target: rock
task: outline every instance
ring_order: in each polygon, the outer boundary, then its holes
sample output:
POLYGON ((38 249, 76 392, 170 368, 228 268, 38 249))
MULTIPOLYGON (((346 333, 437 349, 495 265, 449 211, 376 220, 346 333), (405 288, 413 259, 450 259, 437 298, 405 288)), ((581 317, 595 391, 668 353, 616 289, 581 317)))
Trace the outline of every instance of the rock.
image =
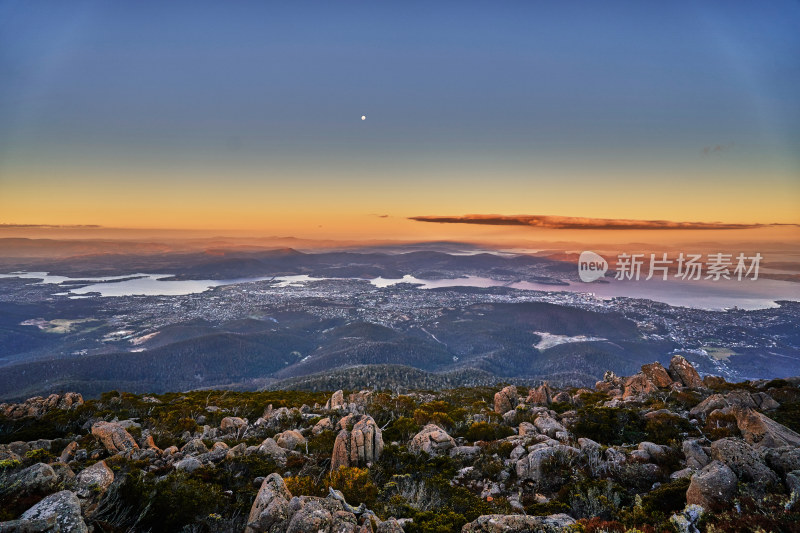
POLYGON ((705 387, 714 389, 718 389, 724 387, 727 383, 724 377, 707 375, 703 377, 703 383, 705 387))
POLYGON ((325 431, 334 429, 331 419, 329 417, 325 417, 317 422, 312 429, 312 435, 316 436, 320 434, 325 431))
POLYGON ((530 390, 526 399, 526 403, 536 405, 541 405, 545 406, 548 405, 552 402, 552 391, 547 382, 546 382, 538 387, 530 390))
POLYGON ((637 448, 642 451, 646 452, 650 457, 657 461, 665 458, 671 449, 668 446, 656 444, 648 441, 640 442, 637 448))
POLYGON ((476 457, 480 454, 481 448, 478 446, 457 446, 450 449, 449 454, 451 457, 458 458, 472 458, 476 457))
POLYGON ((226 433, 238 432, 238 431, 246 429, 248 425, 247 420, 243 419, 239 417, 226 417, 221 420, 220 426, 220 430, 226 433))
POLYGON ((88 529, 81 515, 80 501, 72 491, 64 490, 48 496, 23 513, 21 517, 24 520, 47 519, 54 516, 61 532, 78 533, 88 533, 88 529))
POLYGON ((790 494, 796 494, 800 495, 800 470, 796 470, 791 472, 786 475, 786 483, 787 489, 790 494))
POLYGON ((670 518, 670 521, 677 531, 677 533, 700 533, 698 525, 701 518, 705 511, 701 505, 690 504, 685 506, 684 510, 680 513, 673 514, 670 518))
POLYGON ((534 420, 534 425, 539 432, 552 438, 557 438, 557 433, 562 432, 567 432, 566 428, 556 420, 545 414, 542 414, 534 420))
MULTIPOLYGON (((333 516, 330 510, 325 507, 320 500, 315 499, 308 501, 304 501, 299 509, 294 512, 290 520, 286 533, 306 533, 323 531, 328 532, 333 522, 333 516)), ((290 504, 290 510, 292 510, 292 502, 290 504)))
POLYGON ((428 424, 418 433, 412 439, 408 446, 410 452, 417 454, 424 452, 433 456, 445 454, 456 445, 454 439, 445 431, 434 424, 428 424))
POLYGON ((266 477, 262 483, 251 508, 245 533, 283 533, 287 528, 290 519, 289 506, 289 501, 292 500, 292 496, 280 475, 273 473, 266 477))
POLYGON ((703 383, 699 375, 693 366, 683 357, 679 355, 672 356, 670 363, 668 373, 672 380, 682 383, 685 386, 691 388, 701 388, 703 383))
POLYGON ((770 468, 781 476, 785 476, 791 471, 800 470, 800 448, 796 447, 788 446, 786 447, 766 449, 764 455, 765 462, 770 468))
POLYGON ((538 432, 533 424, 529 422, 523 422, 519 424, 518 432, 519 436, 529 436, 538 434, 538 432))
POLYGON ((286 466, 286 451, 278 445, 273 438, 266 438, 257 448, 257 453, 271 457, 278 466, 286 466))
POLYGON ((143 447, 145 449, 149 449, 154 451, 159 455, 163 453, 161 449, 156 445, 152 436, 153 435, 147 435, 144 440, 143 447))
POLYGON ((91 433, 98 438, 109 453, 115 454, 140 448, 133 438, 120 424, 102 421, 94 424, 91 429, 91 433))
POLYGON ((2 480, 2 490, 0 490, 0 494, 9 495, 14 499, 31 495, 37 495, 41 496, 47 494, 55 490, 58 480, 58 476, 52 467, 44 463, 36 463, 2 480))
POLYGON ((334 445, 331 462, 331 470, 335 470, 342 466, 365 466, 370 465, 377 461, 383 450, 382 432, 370 415, 351 415, 348 422, 353 424, 351 430, 342 429, 337 436, 334 445))
POLYGON ((3 522, 0 522, 0 533, 58 533, 60 530, 55 515, 51 515, 46 518, 40 519, 22 519, 3 522))
POLYGON ((179 450, 185 454, 199 454, 208 453, 208 449, 204 442, 200 439, 192 439, 179 450))
POLYGON ((275 435, 275 439, 278 446, 288 450, 294 450, 298 447, 303 447, 306 443, 305 437, 299 432, 295 430, 289 430, 275 435))
POLYGON ((68 444, 60 454, 59 461, 63 463, 67 463, 75 458, 75 454, 78 449, 79 445, 76 441, 73 441, 68 444))
POLYGON ((175 465, 176 470, 180 470, 189 473, 191 473, 203 467, 203 463, 195 456, 189 456, 177 462, 175 465))
POLYGON ((561 391, 552 397, 552 401, 558 403, 572 403, 572 397, 569 393, 565 391, 561 391))
POLYGON ((325 410, 340 410, 345 409, 346 405, 344 399, 343 390, 337 390, 328 401, 325 406, 325 410))
POLYGON ((687 504, 694 504, 709 509, 717 505, 727 503, 737 494, 737 479, 733 470, 720 461, 714 461, 692 476, 686 496, 687 504))
POLYGON ((377 526, 376 533, 404 533, 404 530, 400 523, 394 518, 390 518, 387 520, 382 522, 377 526))
POLYGON ((758 409, 763 410, 773 410, 779 408, 781 405, 768 394, 764 392, 752 393, 751 396, 756 405, 758 409))
POLYGON ((700 445, 698 444, 696 440, 685 440, 682 445, 682 450, 686 459, 686 463, 687 467, 699 470, 709 464, 711 460, 700 445))
POLYGON ((226 454, 226 457, 231 459, 244 456, 248 446, 244 443, 240 443, 233 447, 228 450, 226 454))
POLYGON ((658 388, 646 377, 644 373, 639 373, 629 377, 625 381, 623 391, 623 399, 642 399, 648 395, 658 390, 658 388))
POLYGON ((670 376, 665 368, 658 362, 648 364, 642 365, 641 370, 646 378, 657 387, 662 388, 666 388, 672 386, 673 380, 670 376))
POLYGON ((788 446, 800 447, 800 435, 787 427, 750 408, 740 408, 735 406, 725 409, 736 417, 737 425, 745 441, 755 446, 769 448, 788 446))
POLYGON ((531 452, 517 461, 515 467, 518 478, 523 479, 530 479, 536 482, 542 479, 542 463, 554 457, 558 454, 563 454, 567 456, 574 456, 579 453, 577 449, 567 446, 559 444, 552 446, 548 446, 545 444, 538 444, 531 452))
POLYGON ((543 533, 560 533, 576 522, 567 514, 558 514, 546 516, 518 515, 482 515, 472 522, 465 524, 462 528, 462 533, 528 533, 532 532, 543 533))
POLYGON ((52 394, 46 398, 40 397, 33 397, 28 399, 24 402, 16 404, 0 404, 0 415, 15 420, 23 418, 32 417, 38 418, 53 410, 71 410, 77 408, 84 403, 82 396, 77 393, 69 392, 62 395, 52 394))
POLYGON ((774 472, 764 464, 756 451, 745 442, 732 438, 724 438, 711 443, 711 455, 714 460, 721 462, 731 468, 741 481, 754 483, 763 486, 777 483, 778 479, 774 472))
POLYGON ((106 492, 108 488, 113 482, 115 477, 113 471, 106 465, 105 461, 100 461, 78 473, 75 479, 76 493, 80 501, 84 516, 89 517, 94 513, 100 500, 106 492))
POLYGON ((704 420, 714 411, 718 409, 722 409, 728 407, 728 403, 722 394, 712 394, 690 410, 689 412, 691 416, 699 419, 704 420))
POLYGON ((497 392, 494 396, 494 409, 496 413, 502 414, 515 408, 518 402, 518 395, 516 387, 512 385, 510 385, 497 392))

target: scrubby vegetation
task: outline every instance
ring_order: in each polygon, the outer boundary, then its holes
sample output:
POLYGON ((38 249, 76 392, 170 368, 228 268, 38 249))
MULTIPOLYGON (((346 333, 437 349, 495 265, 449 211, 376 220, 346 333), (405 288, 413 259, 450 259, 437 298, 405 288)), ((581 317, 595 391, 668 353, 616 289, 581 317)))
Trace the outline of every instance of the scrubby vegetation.
POLYGON ((686 504, 699 504, 706 511, 689 520, 702 531, 797 531, 800 527, 800 506, 797 493, 800 471, 799 435, 792 431, 800 419, 800 389, 794 380, 690 387, 678 381, 637 394, 629 394, 631 381, 611 375, 593 391, 581 389, 522 391, 513 387, 480 387, 398 394, 365 391, 317 392, 279 391, 253 392, 201 391, 146 396, 113 391, 65 409, 53 408, 37 416, 0 416, 0 520, 12 520, 47 495, 66 488, 79 496, 83 520, 97 531, 241 531, 254 519, 252 513, 266 480, 277 472, 291 496, 305 498, 298 509, 319 497, 342 506, 362 524, 389 520, 408 533, 454 533, 483 515, 496 514, 517 520, 547 517, 569 531, 600 532, 621 531, 678 532, 686 504), (729 471, 734 483, 718 489, 714 476, 729 471), (727 491, 727 501, 714 500, 714 491, 727 491))

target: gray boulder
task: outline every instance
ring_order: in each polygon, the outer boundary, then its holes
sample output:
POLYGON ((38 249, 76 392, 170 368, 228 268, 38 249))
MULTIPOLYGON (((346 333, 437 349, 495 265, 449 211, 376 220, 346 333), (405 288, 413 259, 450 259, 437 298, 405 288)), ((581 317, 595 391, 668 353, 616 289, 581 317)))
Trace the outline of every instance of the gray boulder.
POLYGON ((47 519, 54 516, 61 532, 66 533, 88 533, 88 529, 81 515, 80 501, 72 491, 64 490, 48 496, 23 513, 21 517, 24 520, 47 519))

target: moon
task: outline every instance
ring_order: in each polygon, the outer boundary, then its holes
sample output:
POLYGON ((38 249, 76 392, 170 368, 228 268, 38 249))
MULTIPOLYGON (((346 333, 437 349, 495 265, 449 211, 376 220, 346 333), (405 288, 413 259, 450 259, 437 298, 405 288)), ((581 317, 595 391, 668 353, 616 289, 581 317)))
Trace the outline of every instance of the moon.
POLYGON ((364 115, 362 115, 361 118, 362 121, 366 120, 366 116, 364 115))

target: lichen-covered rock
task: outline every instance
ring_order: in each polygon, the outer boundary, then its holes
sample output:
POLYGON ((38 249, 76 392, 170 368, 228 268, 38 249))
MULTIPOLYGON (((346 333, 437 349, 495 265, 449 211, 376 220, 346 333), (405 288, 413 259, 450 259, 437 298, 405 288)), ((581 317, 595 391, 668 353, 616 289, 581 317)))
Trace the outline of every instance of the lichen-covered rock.
POLYGON ((673 381, 666 369, 658 362, 642 365, 641 370, 645 377, 657 387, 662 388, 666 388, 672 385, 673 381))
POLYGON ((47 494, 53 491, 58 481, 58 476, 50 465, 43 463, 37 463, 14 474, 3 480, 1 494, 13 497, 17 497, 34 494, 41 495, 47 494))
POLYGON ((273 473, 266 477, 262 483, 251 508, 245 533, 283 533, 287 528, 290 516, 289 511, 289 502, 292 496, 280 475, 273 473))
POLYGON ((576 522, 567 514, 558 514, 546 516, 531 516, 519 515, 483 515, 462 527, 462 533, 528 533, 532 532, 543 533, 561 533, 576 522))
POLYGON ((104 461, 100 461, 80 472, 75 479, 76 494, 80 500, 84 515, 89 518, 96 508, 98 503, 114 480, 114 474, 104 461))
POLYGON ((641 399, 658 390, 657 386, 652 383, 645 375, 644 373, 639 373, 626 379, 623 388, 623 399, 641 399))
POLYGON ((199 454, 208 453, 208 449, 204 442, 200 439, 192 439, 179 450, 185 454, 199 454))
POLYGON ((67 463, 75 458, 75 455, 79 447, 78 443, 76 441, 72 441, 63 449, 59 457, 59 462, 67 463))
POLYGON ((266 438, 257 448, 257 453, 270 457, 280 466, 286 466, 286 451, 278 445, 273 438, 266 438))
POLYGON ((80 501, 72 491, 64 490, 48 496, 23 513, 21 517, 24 520, 46 519, 54 515, 60 531, 64 533, 88 533, 88 529, 81 515, 80 501))
POLYGON ((686 459, 686 466, 697 470, 701 469, 707 465, 711 460, 696 440, 685 440, 682 445, 682 450, 686 459))
POLYGON ((451 448, 455 447, 455 441, 446 431, 434 424, 428 424, 418 433, 412 439, 408 446, 410 452, 418 454, 424 452, 433 456, 447 454, 451 448))
POLYGON ((342 389, 337 391, 333 393, 331 398, 326 402, 325 409, 328 410, 343 410, 346 406, 342 389))
POLYGON ((278 434, 274 437, 277 444, 281 447, 288 450, 295 450, 296 448, 305 446, 306 440, 304 436, 299 432, 295 430, 288 430, 278 434))
POLYGON ((370 415, 349 415, 347 426, 352 425, 352 430, 342 429, 337 436, 334 445, 331 462, 331 470, 335 470, 342 466, 366 466, 375 463, 379 458, 383 450, 384 445, 382 437, 382 432, 370 415))
POLYGON ((733 438, 724 438, 711 443, 711 455, 713 459, 723 463, 732 469, 739 479, 745 482, 755 483, 762 486, 777 483, 778 479, 776 475, 762 460, 758 453, 747 443, 733 438))
POLYGON ((243 430, 247 428, 248 424, 246 420, 239 417, 224 417, 221 421, 220 426, 220 430, 226 433, 237 432, 243 430))
POLYGON ((494 411, 499 414, 502 414, 514 409, 518 402, 518 395, 516 387, 512 385, 510 385, 497 392, 494 396, 494 411))
POLYGON ((524 456, 517 461, 515 466, 517 475, 519 479, 530 479, 534 481, 538 481, 542 479, 542 463, 553 458, 559 454, 562 454, 567 457, 573 457, 579 454, 578 450, 569 446, 558 444, 551 446, 544 444, 539 444, 531 448, 531 452, 524 456))
POLYGON ((51 411, 56 409, 63 410, 71 410, 83 405, 84 401, 80 394, 72 392, 68 392, 62 395, 56 394, 51 394, 47 398, 41 397, 32 397, 21 403, 12 404, 0 403, 0 415, 12 419, 18 419, 30 417, 38 418, 51 411))
POLYGON ((703 384, 702 380, 693 365, 683 357, 679 355, 672 356, 670 363, 668 373, 673 380, 678 382, 689 388, 701 388, 703 384))
POLYGON ((329 417, 325 417, 320 420, 316 423, 312 429, 312 435, 317 436, 325 431, 334 429, 331 419, 329 417))
POLYGON ((560 423, 558 421, 546 414, 541 414, 533 422, 538 431, 543 434, 555 439, 558 438, 557 434, 561 432, 567 432, 566 428, 560 423))
POLYGON ((553 393, 547 382, 546 382, 536 388, 530 389, 526 399, 526 403, 534 405, 541 405, 545 406, 551 404, 553 393))
POLYGON ((184 471, 188 473, 191 473, 203 467, 203 463, 197 457, 193 456, 189 456, 178 461, 175 465, 176 470, 184 471))
POLYGON ((765 448, 774 448, 786 446, 800 447, 800 434, 773 420, 765 415, 750 408, 743 408, 734 406, 723 410, 731 413, 735 416, 738 427, 745 441, 755 446, 765 448))
POLYGON ((109 453, 115 454, 140 448, 133 437, 118 423, 101 421, 94 424, 91 429, 92 434, 98 438, 109 453))
POLYGON ((736 475, 731 468, 719 461, 713 461, 691 477, 690 484, 686 494, 687 504, 699 505, 707 509, 711 508, 716 505, 729 502, 737 493, 737 480, 736 475))

